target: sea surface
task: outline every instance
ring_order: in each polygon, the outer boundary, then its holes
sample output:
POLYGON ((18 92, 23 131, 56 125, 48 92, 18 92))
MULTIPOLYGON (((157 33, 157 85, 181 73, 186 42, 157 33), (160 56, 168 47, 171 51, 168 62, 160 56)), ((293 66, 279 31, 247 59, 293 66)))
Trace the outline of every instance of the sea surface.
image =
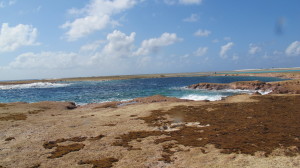
POLYGON ((175 97, 183 99, 198 100, 209 100, 211 101, 220 100, 224 97, 241 93, 252 93, 255 91, 247 90, 225 90, 219 91, 197 90, 187 89, 186 86, 193 84, 204 82, 213 83, 228 83, 236 81, 243 81, 258 80, 267 82, 272 81, 279 81, 284 80, 279 78, 265 77, 242 77, 218 76, 214 77, 208 76, 202 77, 179 77, 143 79, 118 80, 106 81, 84 81, 72 82, 50 83, 38 83, 14 85, 0 85, 0 102, 4 103, 11 102, 25 102, 54 101, 69 101, 74 102, 77 104, 82 104, 106 102, 113 101, 124 101, 133 99, 133 98, 150 96, 158 94, 171 97, 175 97))

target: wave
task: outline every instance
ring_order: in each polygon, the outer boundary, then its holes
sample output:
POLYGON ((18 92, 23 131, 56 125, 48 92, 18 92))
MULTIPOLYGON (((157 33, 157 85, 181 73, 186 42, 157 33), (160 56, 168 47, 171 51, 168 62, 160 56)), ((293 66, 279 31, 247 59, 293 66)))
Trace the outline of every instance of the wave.
POLYGON ((264 91, 260 90, 258 92, 263 95, 266 95, 272 92, 272 90, 268 90, 264 91))
POLYGON ((189 94, 191 95, 187 95, 180 97, 180 99, 195 100, 195 101, 204 100, 214 101, 223 100, 221 99, 228 96, 218 95, 213 95, 209 96, 207 95, 203 95, 189 94))
POLYGON ((23 84, 7 85, 0 85, 0 90, 4 90, 17 89, 21 89, 38 88, 50 88, 65 87, 71 85, 71 84, 58 83, 42 82, 36 82, 38 83, 23 84))

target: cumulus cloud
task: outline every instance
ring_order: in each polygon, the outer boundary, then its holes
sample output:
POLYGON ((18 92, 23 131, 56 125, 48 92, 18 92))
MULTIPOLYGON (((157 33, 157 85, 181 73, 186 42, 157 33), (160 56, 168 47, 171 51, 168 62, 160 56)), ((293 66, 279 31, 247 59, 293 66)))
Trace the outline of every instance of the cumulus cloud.
POLYGON ((135 48, 134 44, 136 32, 133 32, 128 36, 120 31, 116 30, 111 33, 107 35, 107 43, 102 50, 100 54, 99 52, 95 57, 94 55, 93 59, 105 57, 118 58, 124 58, 131 57, 133 52, 134 47, 135 48))
POLYGON ((195 4, 201 4, 202 2, 202 0, 179 0, 179 3, 182 4, 188 5, 195 4))
POLYGON ((261 51, 261 47, 258 46, 254 44, 249 44, 249 49, 248 53, 253 55, 261 51))
POLYGON ((196 14, 191 14, 190 16, 182 20, 185 22, 197 22, 199 18, 200 17, 196 14))
POLYGON ((300 56, 300 41, 295 41, 292 43, 286 48, 285 52, 287 56, 300 56))
POLYGON ((135 53, 135 55, 146 55, 157 52, 161 47, 168 46, 173 44, 179 41, 181 41, 181 39, 177 37, 178 36, 174 33, 163 33, 160 37, 156 38, 153 38, 146 40, 143 41, 141 46, 135 53))
POLYGON ((0 52, 9 52, 14 51, 19 48, 23 46, 29 46, 38 45, 37 41, 36 43, 37 33, 37 29, 30 25, 26 25, 20 24, 14 27, 11 27, 7 24, 9 23, 3 23, 1 28, 0 35, 0 52))
POLYGON ((208 51, 208 47, 199 47, 194 53, 195 56, 204 56, 207 52, 208 51))
POLYGON ((78 51, 70 52, 57 51, 39 52, 36 53, 30 52, 19 55, 10 63, 6 66, 0 66, 0 69, 6 70, 8 72, 14 71, 20 73, 21 77, 19 78, 24 78, 25 73, 28 74, 34 74, 40 77, 45 75, 49 77, 56 77, 58 72, 61 72, 64 77, 66 74, 69 76, 83 75, 98 75, 136 73, 137 68, 142 73, 150 73, 149 69, 156 70, 155 72, 159 72, 159 68, 164 64, 171 64, 169 58, 171 57, 162 57, 150 54, 156 52, 165 47, 171 45, 180 40, 175 34, 169 33, 164 33, 160 36, 156 38, 145 39, 141 44, 138 49, 135 45, 135 39, 136 33, 134 32, 127 34, 117 30, 115 30, 107 35, 106 39, 93 42, 82 46, 78 51), (35 74, 37 72, 41 72, 41 74, 35 74))
POLYGON ((30 53, 25 53, 20 55, 16 57, 14 61, 9 64, 8 68, 17 69, 45 69, 63 69, 73 67, 77 65, 75 62, 77 55, 76 53, 56 52, 46 52, 36 53, 28 52, 30 53))
POLYGON ((94 51, 98 49, 102 43, 106 42, 102 40, 98 40, 96 41, 95 41, 91 43, 81 46, 80 51, 94 51))
POLYGON ((234 45, 234 43, 232 42, 230 42, 222 46, 221 47, 220 53, 219 53, 221 58, 226 58, 227 57, 227 53, 234 45))
POLYGON ((68 41, 74 41, 80 38, 99 30, 101 30, 111 25, 118 25, 117 21, 112 19, 112 15, 113 16, 126 10, 127 9, 131 8, 138 3, 138 0, 91 0, 89 4, 87 4, 84 8, 80 9, 69 9, 69 13, 76 16, 82 16, 72 21, 68 21, 61 26, 63 28, 68 30, 65 35, 68 41))
POLYGON ((211 33, 212 32, 208 30, 204 30, 200 29, 194 33, 195 36, 202 37, 206 37, 210 35, 211 33))

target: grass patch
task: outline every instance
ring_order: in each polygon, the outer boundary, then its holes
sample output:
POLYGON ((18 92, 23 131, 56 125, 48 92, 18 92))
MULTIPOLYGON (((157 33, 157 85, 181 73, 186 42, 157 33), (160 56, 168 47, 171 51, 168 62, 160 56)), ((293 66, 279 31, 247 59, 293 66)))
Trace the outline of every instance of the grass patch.
POLYGON ((0 107, 6 107, 7 105, 8 104, 0 103, 0 107))
POLYGON ((30 114, 38 114, 38 113, 46 111, 44 109, 40 109, 38 110, 31 110, 27 112, 30 114))
POLYGON ((61 157, 71 152, 73 152, 81 150, 85 145, 83 144, 77 143, 73 143, 75 144, 72 144, 64 146, 57 146, 55 150, 56 151, 51 152, 51 156, 47 157, 51 159, 52 159, 61 157))
POLYGON ((65 139, 66 138, 57 139, 56 141, 52 141, 46 142, 43 144, 43 147, 46 149, 51 149, 55 147, 58 147, 59 146, 58 143, 61 143, 69 141, 76 142, 82 142, 86 140, 88 138, 86 137, 71 137, 73 138, 69 138, 65 139))
POLYGON ((26 120, 27 116, 24 114, 12 114, 2 117, 0 117, 0 121, 5 121, 14 120, 12 121, 21 120, 26 120))
POLYGON ((105 159, 95 160, 89 160, 85 161, 81 161, 77 164, 83 165, 84 164, 92 164, 93 166, 93 168, 109 168, 113 167, 113 163, 118 162, 118 159, 112 158, 103 158, 105 159))
POLYGON ((9 137, 4 140, 6 141, 10 141, 16 139, 13 137, 9 137))
MULTIPOLYGON (((271 95, 254 97, 260 101, 256 102, 211 104, 200 106, 177 106, 167 111, 156 110, 152 112, 150 116, 141 118, 150 126, 158 127, 162 127, 166 125, 170 126, 172 122, 176 122, 179 118, 183 123, 198 122, 202 125, 210 125, 205 127, 188 126, 184 125, 178 130, 168 132, 166 131, 144 131, 130 132, 117 138, 118 140, 112 145, 121 146, 130 149, 134 148, 128 144, 133 140, 154 136, 166 135, 166 137, 156 139, 154 143, 158 144, 168 142, 177 142, 174 144, 195 147, 204 147, 208 144, 213 144, 217 149, 222 149, 222 153, 230 154, 231 153, 240 153, 252 155, 259 151, 264 152, 265 156, 269 156, 275 149, 282 148, 287 149, 294 145, 297 149, 284 153, 288 156, 293 156, 300 153, 300 130, 299 132, 300 124, 299 120, 300 116, 300 95, 290 96, 272 96, 271 95), (165 119, 167 114, 173 121, 165 119)), ((164 145, 163 148, 164 153, 161 159, 168 163, 173 153, 171 150, 172 145, 164 145)))

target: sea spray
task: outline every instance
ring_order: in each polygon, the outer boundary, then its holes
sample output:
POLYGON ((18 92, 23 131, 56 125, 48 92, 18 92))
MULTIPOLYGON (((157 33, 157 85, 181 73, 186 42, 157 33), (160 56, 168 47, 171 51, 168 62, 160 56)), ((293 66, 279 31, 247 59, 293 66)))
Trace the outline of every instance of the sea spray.
POLYGON ((37 88, 50 88, 65 87, 70 85, 72 84, 58 83, 42 82, 37 82, 37 83, 21 84, 4 85, 0 85, 0 90, 16 89, 20 89, 37 88))

